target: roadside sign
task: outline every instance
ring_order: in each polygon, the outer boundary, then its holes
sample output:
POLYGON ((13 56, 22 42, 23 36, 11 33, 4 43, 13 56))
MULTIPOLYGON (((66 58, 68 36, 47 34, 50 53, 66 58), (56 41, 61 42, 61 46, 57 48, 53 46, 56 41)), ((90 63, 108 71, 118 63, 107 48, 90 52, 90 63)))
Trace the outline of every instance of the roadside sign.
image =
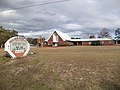
POLYGON ((14 37, 10 38, 7 42, 6 40, 5 46, 5 50, 7 55, 8 56, 12 58, 23 57, 27 55, 30 49, 30 46, 27 40, 23 37, 16 36, 18 37, 14 37))

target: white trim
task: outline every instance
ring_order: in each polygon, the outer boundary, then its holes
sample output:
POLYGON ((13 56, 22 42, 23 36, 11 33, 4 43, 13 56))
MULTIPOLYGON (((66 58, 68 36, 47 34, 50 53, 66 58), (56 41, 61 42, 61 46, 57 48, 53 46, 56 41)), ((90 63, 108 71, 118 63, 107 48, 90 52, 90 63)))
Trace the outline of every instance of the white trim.
POLYGON ((103 41, 106 40, 104 41, 112 40, 114 39, 106 38, 93 38, 91 39, 72 39, 70 40, 74 42, 75 41, 103 41))
POLYGON ((28 53, 30 49, 30 45, 27 41, 28 45, 27 48, 28 46, 28 48, 24 54, 23 56, 26 56, 28 53))

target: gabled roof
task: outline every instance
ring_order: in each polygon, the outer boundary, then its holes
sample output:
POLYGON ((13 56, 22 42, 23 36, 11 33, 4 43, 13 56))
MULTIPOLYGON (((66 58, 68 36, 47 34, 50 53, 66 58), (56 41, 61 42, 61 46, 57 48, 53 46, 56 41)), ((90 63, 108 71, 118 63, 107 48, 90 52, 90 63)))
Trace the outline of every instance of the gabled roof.
POLYGON ((71 40, 71 39, 67 34, 62 32, 55 29, 54 30, 46 41, 48 41, 55 31, 60 37, 61 37, 63 41, 71 40))
POLYGON ((57 30, 58 29, 54 29, 54 30, 46 41, 48 41, 52 35, 56 32, 62 39, 64 41, 73 41, 74 42, 79 41, 77 42, 82 41, 96 41, 109 40, 114 40, 111 38, 98 38, 84 39, 71 39, 67 34, 57 30))

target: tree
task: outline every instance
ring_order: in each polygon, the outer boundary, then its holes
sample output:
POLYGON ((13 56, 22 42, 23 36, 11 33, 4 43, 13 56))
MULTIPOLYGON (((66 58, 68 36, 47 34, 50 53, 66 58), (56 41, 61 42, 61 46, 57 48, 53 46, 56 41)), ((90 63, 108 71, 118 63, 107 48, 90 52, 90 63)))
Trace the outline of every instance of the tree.
POLYGON ((35 45, 34 46, 38 44, 37 39, 38 38, 27 38, 27 40, 31 45, 35 45))
POLYGON ((107 28, 104 28, 100 31, 99 36, 101 38, 103 38, 108 37, 106 38, 111 37, 109 31, 111 31, 107 28))
POLYGON ((39 44, 38 43, 38 38, 34 38, 33 43, 35 45, 39 44))
POLYGON ((91 34, 93 35, 89 35, 89 38, 95 38, 95 35, 91 34))
POLYGON ((117 28, 117 30, 115 30, 115 38, 118 39, 120 38, 120 28, 117 28))
POLYGON ((120 39, 120 28, 118 28, 115 30, 115 34, 116 44, 118 44, 118 40, 120 39))
POLYGON ((12 37, 15 36, 19 35, 18 34, 18 32, 14 30, 7 29, 2 26, 0 26, 0 48, 2 48, 7 40, 12 37))

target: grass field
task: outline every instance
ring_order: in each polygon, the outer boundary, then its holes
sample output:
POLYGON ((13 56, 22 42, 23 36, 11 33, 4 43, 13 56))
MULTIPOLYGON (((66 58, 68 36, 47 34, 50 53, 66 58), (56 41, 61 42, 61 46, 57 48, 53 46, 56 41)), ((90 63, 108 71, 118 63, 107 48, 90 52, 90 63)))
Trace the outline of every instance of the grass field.
POLYGON ((1 48, 0 51, 0 90, 120 90, 120 46, 79 46, 77 47, 68 47, 48 48, 32 48, 30 52, 34 52, 37 54, 33 55, 30 55, 30 54, 26 57, 22 58, 18 58, 14 60, 12 59, 6 58, 4 57, 5 53, 1 48))

